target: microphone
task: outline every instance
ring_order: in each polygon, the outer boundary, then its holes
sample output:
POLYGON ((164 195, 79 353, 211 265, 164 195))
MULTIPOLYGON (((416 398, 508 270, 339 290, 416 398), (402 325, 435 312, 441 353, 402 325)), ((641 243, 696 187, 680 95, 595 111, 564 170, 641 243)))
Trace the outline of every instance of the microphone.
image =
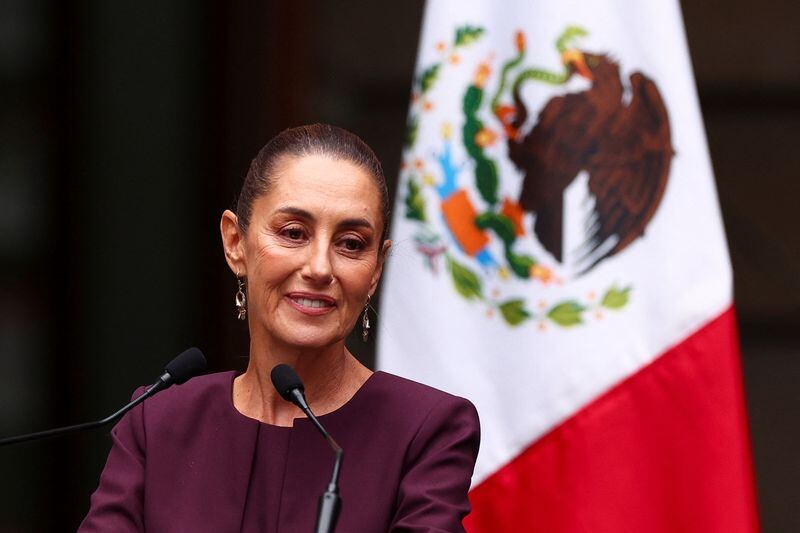
POLYGON ((192 378, 203 373, 206 369, 207 363, 202 351, 195 347, 191 347, 181 353, 165 365, 164 372, 157 382, 148 389, 148 393, 153 387, 159 387, 159 391, 169 387, 174 384, 180 385, 192 378))
POLYGON ((327 441, 335 453, 335 459, 331 481, 319 500, 315 533, 329 533, 334 531, 341 505, 341 499, 338 493, 338 481, 343 455, 343 450, 325 429, 310 409, 305 397, 303 383, 293 368, 285 364, 279 364, 272 369, 271 378, 273 385, 282 398, 292 403, 301 409, 312 422, 327 441))
POLYGON ((206 367, 206 360, 202 352, 197 348, 192 347, 181 353, 166 365, 163 373, 154 384, 148 387, 144 393, 114 413, 101 420, 53 429, 17 436, 0 439, 0 447, 23 442, 53 437, 73 432, 100 427, 117 420, 134 407, 146 399, 175 384, 181 384, 202 373, 206 367))

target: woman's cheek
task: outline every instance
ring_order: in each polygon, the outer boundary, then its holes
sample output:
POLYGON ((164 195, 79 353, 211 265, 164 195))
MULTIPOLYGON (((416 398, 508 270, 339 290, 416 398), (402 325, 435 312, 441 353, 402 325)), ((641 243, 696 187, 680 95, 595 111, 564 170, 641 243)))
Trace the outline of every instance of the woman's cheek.
POLYGON ((338 267, 340 277, 347 280, 348 285, 354 285, 364 283, 368 286, 371 275, 376 266, 376 262, 365 259, 359 259, 347 258, 339 261, 338 267))
POLYGON ((286 250, 276 242, 275 237, 264 240, 258 243, 255 255, 255 259, 260 263, 275 256, 279 256, 286 250))

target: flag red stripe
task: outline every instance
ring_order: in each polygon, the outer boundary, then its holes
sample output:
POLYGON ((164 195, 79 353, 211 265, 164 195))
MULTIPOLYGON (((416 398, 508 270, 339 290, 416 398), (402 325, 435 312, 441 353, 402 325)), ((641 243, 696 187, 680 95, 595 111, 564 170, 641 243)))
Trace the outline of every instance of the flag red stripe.
POLYGON ((717 532, 734 533, 759 531, 736 326, 733 309, 728 310, 648 365, 601 396, 533 444, 519 456, 474 488, 470 495, 473 511, 464 522, 468 531, 475 533, 540 531, 550 533, 568 532, 617 533, 621 531, 649 532, 717 532))

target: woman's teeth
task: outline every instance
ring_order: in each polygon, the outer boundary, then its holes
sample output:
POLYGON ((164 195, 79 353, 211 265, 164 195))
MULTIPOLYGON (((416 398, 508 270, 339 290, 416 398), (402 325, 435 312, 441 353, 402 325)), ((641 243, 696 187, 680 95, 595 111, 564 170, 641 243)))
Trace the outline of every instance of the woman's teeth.
POLYGON ((296 298, 293 300, 302 306, 313 308, 329 307, 331 305, 327 302, 322 300, 316 300, 305 298, 296 298))

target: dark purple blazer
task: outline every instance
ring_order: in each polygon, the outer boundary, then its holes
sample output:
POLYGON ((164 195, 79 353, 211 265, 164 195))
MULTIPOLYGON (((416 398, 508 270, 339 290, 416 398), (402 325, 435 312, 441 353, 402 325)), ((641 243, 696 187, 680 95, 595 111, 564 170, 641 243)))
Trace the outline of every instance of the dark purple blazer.
MULTIPOLYGON (((113 445, 87 515, 78 532, 218 533, 248 531, 313 532, 318 500, 330 480, 333 452, 307 419, 296 419, 291 429, 265 425, 238 412, 232 402, 233 371, 199 377, 154 396, 127 414, 111 432, 113 445), (268 514, 268 522, 253 529, 249 516, 253 502, 247 504, 255 461, 264 464, 265 447, 257 444, 260 431, 283 431, 287 443, 281 479, 267 479, 277 497, 259 512, 268 514)), ((384 372, 374 373, 350 401, 340 408, 319 418, 345 451, 339 486, 343 504, 336 533, 407 532, 462 532, 462 519, 470 510, 467 494, 479 446, 479 421, 473 405, 466 400, 384 372)))

